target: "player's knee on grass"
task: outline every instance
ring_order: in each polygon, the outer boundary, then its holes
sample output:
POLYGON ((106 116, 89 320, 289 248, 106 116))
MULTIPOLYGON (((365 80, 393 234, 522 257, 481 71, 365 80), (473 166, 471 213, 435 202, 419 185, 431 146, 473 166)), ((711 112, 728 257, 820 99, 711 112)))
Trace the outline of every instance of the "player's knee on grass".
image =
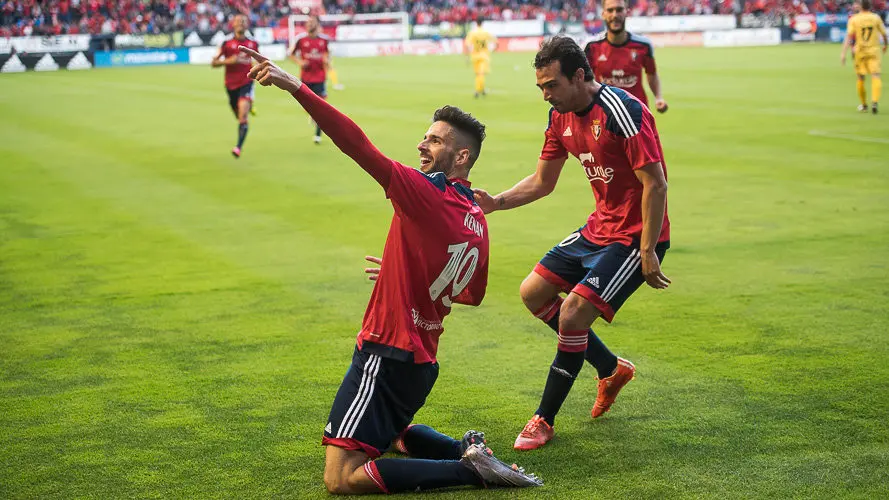
POLYGON ((370 479, 365 480, 366 474, 363 467, 364 463, 358 465, 350 464, 343 467, 325 467, 324 476, 324 483, 326 488, 329 493, 337 495, 351 495, 371 492, 367 484, 370 479))
POLYGON ((556 286, 549 283, 542 277, 533 272, 525 278, 520 286, 520 295, 525 306, 533 313, 534 313, 558 296, 560 289, 556 286))
POLYGON ((583 297, 575 293, 571 293, 563 302, 560 310, 559 329, 567 331, 585 330, 589 328, 595 320, 601 313, 593 304, 583 297))

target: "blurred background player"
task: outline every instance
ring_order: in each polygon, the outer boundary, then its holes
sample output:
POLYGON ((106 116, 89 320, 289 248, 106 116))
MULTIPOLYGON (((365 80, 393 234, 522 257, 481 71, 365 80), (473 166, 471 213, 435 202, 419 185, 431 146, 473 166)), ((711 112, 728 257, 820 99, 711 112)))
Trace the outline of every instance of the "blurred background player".
POLYGON ((248 24, 246 16, 238 15, 233 18, 233 37, 222 44, 211 62, 212 67, 225 66, 225 83, 231 108, 238 120, 238 135, 237 144, 232 150, 232 154, 235 158, 239 158, 248 130, 248 116, 252 108, 253 92, 253 82, 248 75, 251 68, 251 58, 238 50, 242 46, 258 51, 258 42, 246 36, 248 24))
POLYGON ((496 40, 492 34, 483 28, 483 18, 477 19, 475 28, 469 32, 464 41, 464 52, 470 54, 470 61, 473 67, 475 75, 475 98, 486 95, 485 82, 486 75, 490 69, 490 62, 491 52, 494 48, 496 40))
POLYGON ((438 376, 437 350, 444 320, 454 303, 476 306, 482 302, 487 286, 489 237, 485 217, 476 203, 467 178, 479 155, 486 130, 473 116, 449 105, 435 111, 432 124, 418 145, 420 169, 410 168, 383 155, 353 121, 320 98, 299 81, 256 52, 249 52, 259 63, 250 73, 261 85, 273 85, 291 94, 330 136, 332 141, 378 182, 395 209, 384 250, 385 265, 380 270, 353 353, 352 363, 335 398, 322 440, 326 448, 324 483, 331 494, 365 494, 405 492, 465 485, 536 486, 542 484, 537 478, 494 458, 479 433, 467 432, 462 443, 425 426, 408 427, 416 411, 423 405, 438 376), (412 459, 379 458, 398 437, 412 459))
MULTIPOLYGON (((327 73, 329 65, 329 45, 330 39, 320 31, 320 22, 317 15, 312 15, 305 22, 305 33, 301 34, 295 39, 294 44, 290 51, 290 57, 301 69, 300 78, 310 90, 323 99, 327 97, 326 85, 327 73)), ((319 145, 321 141, 321 129, 314 121, 315 129, 314 142, 319 145)))
POLYGON ((627 14, 627 5, 625 0, 604 0, 602 7, 602 17, 607 28, 586 45, 585 51, 588 62, 593 70, 596 81, 619 87, 636 97, 647 106, 648 102, 642 83, 642 74, 644 69, 651 90, 655 97, 656 110, 662 113, 666 111, 668 106, 662 95, 661 84, 657 73, 652 44, 650 39, 625 31, 625 22, 627 14))
POLYGON ((860 112, 867 112, 867 96, 865 86, 865 76, 871 74, 871 86, 872 102, 871 109, 874 114, 878 113, 878 104, 881 94, 881 56, 879 47, 882 41, 882 53, 886 52, 889 41, 882 19, 876 14, 871 11, 871 0, 860 0, 860 11, 849 18, 847 28, 847 34, 843 44, 841 56, 841 64, 845 65, 847 51, 854 41, 853 53, 855 70, 857 75, 857 90, 861 104, 857 107, 860 112))

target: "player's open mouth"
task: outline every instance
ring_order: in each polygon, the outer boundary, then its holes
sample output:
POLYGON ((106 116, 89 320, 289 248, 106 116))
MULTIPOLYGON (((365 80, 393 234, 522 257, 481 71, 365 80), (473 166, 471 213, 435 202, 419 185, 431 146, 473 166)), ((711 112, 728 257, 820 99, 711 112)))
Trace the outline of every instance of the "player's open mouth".
POLYGON ((420 165, 421 167, 425 167, 432 164, 433 162, 432 157, 420 156, 420 165))

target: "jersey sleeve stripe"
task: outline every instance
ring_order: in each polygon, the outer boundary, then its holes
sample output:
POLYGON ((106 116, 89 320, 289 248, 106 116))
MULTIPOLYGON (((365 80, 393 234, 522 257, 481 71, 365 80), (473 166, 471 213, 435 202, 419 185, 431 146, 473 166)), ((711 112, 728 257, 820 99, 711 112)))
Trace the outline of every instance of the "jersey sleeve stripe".
POLYGON ((613 118, 617 121, 624 136, 626 137, 630 137, 630 128, 626 117, 618 112, 619 106, 616 105, 616 97, 606 86, 601 89, 602 99, 613 118))
POLYGON ((603 87, 602 92, 603 102, 605 102, 612 114, 618 121, 625 137, 629 138, 638 134, 638 130, 635 125, 628 111, 624 105, 620 100, 608 87, 603 87))
POLYGON ((626 137, 630 137, 639 133, 639 130, 633 121, 633 117, 626 105, 616 93, 608 87, 604 88, 607 97, 611 99, 612 111, 619 115, 623 121, 627 126, 627 131, 631 133, 626 137))
POLYGON ((602 100, 611 112, 611 116, 616 120, 624 136, 628 138, 636 135, 633 131, 633 123, 629 115, 620 102, 620 101, 611 91, 607 86, 602 89, 602 100))

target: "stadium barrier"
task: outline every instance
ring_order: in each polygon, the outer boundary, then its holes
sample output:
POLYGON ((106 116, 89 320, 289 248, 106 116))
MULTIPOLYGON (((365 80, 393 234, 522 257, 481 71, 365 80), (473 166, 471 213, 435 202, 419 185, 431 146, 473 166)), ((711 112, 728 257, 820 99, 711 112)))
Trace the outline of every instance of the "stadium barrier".
POLYGON ((751 46, 769 46, 781 44, 781 30, 778 28, 752 28, 750 29, 743 29, 720 31, 705 31, 703 34, 703 47, 728 47, 751 46))
POLYGON ((74 70, 84 70, 93 68, 93 54, 88 51, 79 51, 75 52, 60 52, 0 54, 0 73, 17 73, 31 70, 36 71, 56 71, 61 69, 74 70))
MULTIPOLYGON (((209 31, 184 30, 166 34, 116 35, 68 35, 0 38, 0 73, 100 67, 138 66, 157 64, 208 64, 219 45, 229 36, 221 30, 209 31)), ((784 42, 812 41, 841 42, 845 36, 848 16, 844 14, 804 14, 789 16, 744 14, 740 16, 721 15, 630 17, 627 21, 627 29, 647 35, 657 47, 678 46, 724 47, 777 44, 776 32, 784 42)), ((397 26, 373 19, 358 23, 324 27, 335 40, 332 47, 335 57, 369 57, 394 55, 453 54, 462 52, 461 41, 470 28, 469 24, 443 22, 436 25, 397 26)), ((567 33, 583 45, 594 32, 603 30, 601 23, 561 23, 537 20, 487 21, 484 25, 499 38, 498 51, 534 51, 545 37, 557 33, 567 33)), ((284 59, 290 35, 288 27, 253 28, 251 34, 274 60, 284 59)))
POLYGON ((189 62, 189 49, 185 48, 173 48, 171 49, 160 49, 130 50, 103 52, 96 52, 94 56, 94 63, 96 67, 112 67, 157 65, 186 64, 189 62))
POLYGON ((737 18, 732 15, 690 15, 686 16, 631 16, 626 19, 626 29, 631 32, 643 33, 703 32, 709 30, 729 30, 737 28, 737 18))
POLYGON ((0 54, 11 54, 13 51, 17 53, 40 53, 65 52, 73 52, 86 51, 90 49, 91 35, 60 35, 58 36, 44 36, 10 37, 11 38, 0 37, 0 54))
MULTIPOLYGON (((217 53, 218 47, 201 47, 195 47, 187 49, 188 53, 188 63, 196 65, 209 65, 213 57, 217 53)), ((283 44, 271 44, 267 45, 259 45, 259 52, 275 62, 286 59, 287 46, 283 44)))

